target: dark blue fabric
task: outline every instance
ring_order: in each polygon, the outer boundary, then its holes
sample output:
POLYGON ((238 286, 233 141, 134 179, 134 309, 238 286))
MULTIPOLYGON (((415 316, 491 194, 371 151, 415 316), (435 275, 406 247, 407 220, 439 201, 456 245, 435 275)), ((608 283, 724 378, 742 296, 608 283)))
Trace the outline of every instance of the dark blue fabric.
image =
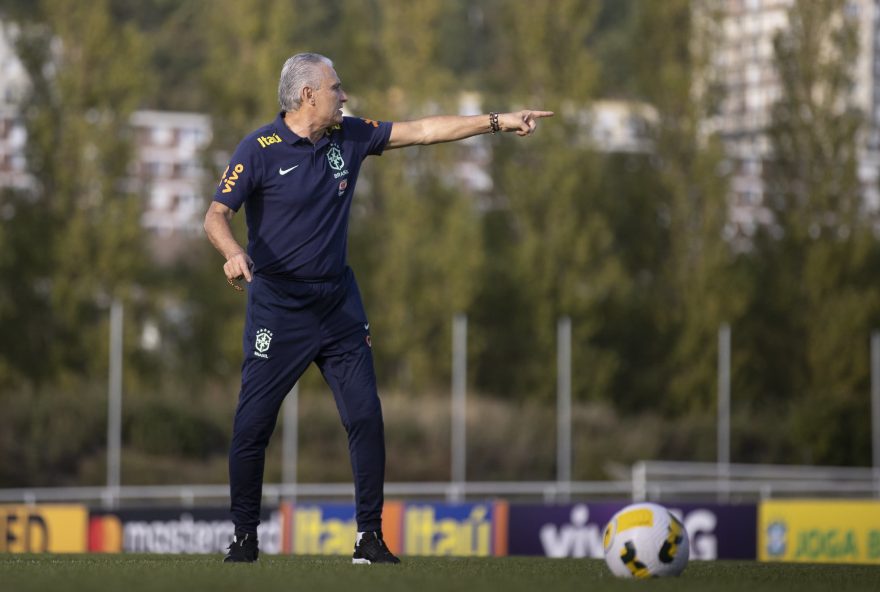
POLYGON ((220 181, 213 199, 237 211, 244 205, 248 229, 248 252, 254 262, 254 278, 248 288, 241 386, 229 456, 231 511, 237 532, 256 532, 259 519, 266 450, 283 400, 310 363, 316 362, 331 388, 348 437, 356 494, 358 530, 380 530, 385 459, 383 424, 369 340, 369 327, 354 277, 347 265, 347 234, 351 202, 362 161, 369 155, 381 154, 390 136, 392 124, 347 117, 314 144, 287 129, 281 113, 273 122, 253 132, 240 143, 220 181))
POLYGON ((312 361, 317 364, 332 390, 348 439, 355 486, 358 530, 380 530, 385 466, 384 432, 381 406, 376 387, 368 322, 353 273, 347 268, 334 280, 306 282, 256 275, 248 287, 248 304, 243 343, 244 349, 241 389, 234 421, 233 437, 229 458, 231 510, 237 532, 256 532, 259 520, 266 446, 274 429, 283 399, 312 361))
POLYGON ((367 156, 381 154, 390 136, 392 124, 344 116, 342 125, 335 127, 315 144, 293 133, 285 124, 282 112, 273 122, 251 133, 238 146, 215 192, 214 199, 237 211, 244 203, 248 229, 248 253, 255 263, 255 273, 304 279, 320 279, 340 276, 347 264, 347 238, 349 215, 353 193, 362 162, 367 156))

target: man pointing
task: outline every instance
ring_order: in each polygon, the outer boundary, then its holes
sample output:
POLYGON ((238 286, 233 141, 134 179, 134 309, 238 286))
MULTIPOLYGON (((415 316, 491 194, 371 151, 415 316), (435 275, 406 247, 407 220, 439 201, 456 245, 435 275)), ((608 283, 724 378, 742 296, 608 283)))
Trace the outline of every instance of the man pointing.
POLYGON ((257 528, 260 514, 265 452, 284 398, 311 362, 316 363, 331 389, 347 435, 354 479, 357 528, 353 563, 400 563, 383 542, 381 527, 385 458, 384 429, 373 364, 368 320, 352 270, 347 265, 348 214, 363 159, 390 149, 455 141, 483 133, 514 132, 521 137, 534 133, 539 118, 552 116, 553 112, 532 110, 472 116, 440 116, 393 123, 342 116, 342 106, 348 99, 330 59, 314 53, 302 53, 289 58, 283 66, 279 86, 280 113, 274 121, 246 136, 236 149, 206 213, 204 227, 211 242, 226 260, 223 268, 228 284, 240 291, 239 279, 248 283, 241 385, 229 457, 231 512, 236 531, 225 562, 254 562, 258 556, 257 528), (244 204, 248 231, 247 251, 233 237, 229 220, 244 204))

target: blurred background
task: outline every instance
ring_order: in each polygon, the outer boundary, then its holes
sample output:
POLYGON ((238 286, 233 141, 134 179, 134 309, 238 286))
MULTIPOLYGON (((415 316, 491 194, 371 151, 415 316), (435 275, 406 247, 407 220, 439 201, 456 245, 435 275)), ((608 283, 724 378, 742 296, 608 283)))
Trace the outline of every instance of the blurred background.
MULTIPOLYGON (((449 481, 453 317, 467 315, 467 480, 551 480, 557 476, 557 328, 560 318, 571 322, 571 479, 610 479, 637 460, 715 461, 718 455, 719 334, 730 336, 730 460, 734 462, 864 466, 872 464, 870 336, 880 325, 880 26, 874 0, 543 0, 321 0, 0 0, 0 483, 0 488, 105 484, 111 305, 122 311, 121 484, 226 483, 226 455, 238 388, 245 297, 226 286, 220 257, 208 244, 200 224, 217 182, 240 137, 277 115, 277 80, 285 58, 305 50, 331 57, 350 97, 348 114, 391 121, 444 113, 470 114, 530 108, 556 111, 530 139, 491 134, 455 144, 395 151, 365 163, 351 219, 350 256, 368 310, 386 419, 389 481, 449 481)), ((310 482, 351 482, 346 440, 328 389, 314 367, 300 381, 297 479, 310 482)), ((275 435, 267 466, 267 483, 281 480, 280 435, 275 435)), ((243 212, 235 229, 244 242, 243 212)))

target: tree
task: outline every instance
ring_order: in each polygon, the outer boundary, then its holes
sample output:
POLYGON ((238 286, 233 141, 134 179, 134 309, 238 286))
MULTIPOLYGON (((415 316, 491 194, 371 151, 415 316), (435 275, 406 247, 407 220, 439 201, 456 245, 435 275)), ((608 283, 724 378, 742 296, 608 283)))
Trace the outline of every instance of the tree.
POLYGON ((104 0, 87 3, 44 0, 21 23, 16 48, 29 77, 29 92, 21 107, 27 131, 27 166, 35 182, 31 188, 4 196, 4 210, 8 215, 0 241, 6 254, 0 265, 14 281, 0 291, 0 319, 13 338, 0 345, 0 368, 13 367, 16 389, 0 389, 7 420, 3 432, 15 436, 4 447, 12 464, 0 468, 2 478, 15 481, 31 475, 43 475, 42 482, 61 482, 77 472, 95 450, 102 448, 103 406, 103 389, 92 386, 107 377, 107 306, 114 297, 131 303, 146 259, 139 222, 140 205, 127 184, 129 157, 128 119, 149 79, 145 46, 134 28, 112 22, 104 0))
POLYGON ((880 287, 876 281, 880 252, 873 232, 877 213, 865 210, 864 189, 858 177, 859 154, 866 122, 855 101, 853 67, 859 54, 857 17, 850 12, 844 0, 796 0, 789 12, 789 26, 778 34, 774 42, 775 62, 782 96, 773 108, 769 132, 772 154, 765 166, 766 203, 773 215, 773 223, 759 235, 760 253, 768 260, 759 270, 767 298, 761 307, 761 318, 767 321, 765 352, 777 343, 783 347, 774 352, 778 380, 768 394, 787 397, 792 405, 795 433, 807 461, 836 464, 869 464, 867 339, 880 314, 880 287))
POLYGON ((656 337, 668 353, 660 355, 664 372, 659 376, 662 406, 668 410, 706 412, 713 409, 716 375, 716 334, 721 322, 736 324, 744 311, 744 290, 733 251, 723 237, 727 211, 727 181, 721 173, 724 155, 716 138, 704 136, 699 127, 709 113, 711 97, 695 91, 710 76, 709 63, 714 48, 704 28, 712 19, 700 20, 690 1, 678 0, 661 3, 640 3, 635 7, 632 39, 638 39, 632 54, 634 89, 638 97, 654 106, 659 111, 652 165, 658 176, 653 205, 664 236, 655 249, 660 256, 651 272, 651 308, 656 337))
POLYGON ((37 183, 29 198, 38 208, 21 210, 33 236, 40 236, 41 255, 32 255, 23 250, 21 257, 37 257, 42 275, 24 287, 36 304, 29 310, 43 313, 28 319, 30 331, 40 334, 38 373, 29 377, 38 381, 62 374, 88 376, 106 365, 105 331, 101 331, 102 308, 113 297, 125 297, 130 291, 145 259, 139 223, 140 206, 125 186, 130 150, 125 127, 150 74, 145 64, 146 51, 138 34, 130 27, 116 25, 110 20, 105 1, 73 6, 65 1, 46 0, 39 5, 40 19, 24 26, 20 40, 19 51, 32 85, 24 115, 28 133, 28 167, 37 183))
POLYGON ((149 48, 149 69, 157 74, 143 90, 142 103, 152 109, 175 111, 207 111, 210 103, 198 81, 198 73, 206 71, 207 36, 209 28, 204 26, 205 13, 213 14, 210 3, 199 0, 180 2, 173 0, 140 0, 134 3, 127 0, 110 0, 108 7, 112 20, 117 23, 136 28, 149 48))
POLYGON ((580 136, 584 133, 579 123, 596 92, 598 68, 589 44, 597 19, 598 3, 566 1, 534 5, 527 11, 513 9, 508 2, 487 2, 488 26, 494 41, 494 63, 488 73, 488 104, 499 110, 529 107, 555 110, 556 118, 544 121, 536 136, 520 140, 492 137, 492 174, 495 184, 492 208, 485 217, 487 263, 477 311, 478 335, 477 381, 481 387, 504 395, 550 397, 555 381, 556 326, 558 318, 566 314, 573 319, 574 363, 582 370, 575 374, 575 390, 580 396, 609 397, 609 382, 617 367, 616 352, 603 346, 597 338, 602 328, 604 311, 629 285, 614 251, 614 240, 599 191, 601 158, 593 147, 580 136))
MULTIPOLYGON (((359 276, 373 330, 378 375, 384 384, 399 388, 424 389, 448 383, 452 316, 470 309, 479 281, 484 256, 476 198, 455 179, 455 168, 469 153, 473 144, 454 144, 394 151, 367 165, 355 201, 351 225, 351 264, 359 276)), ((354 113, 395 122, 437 113, 458 112, 461 88, 448 62, 442 58, 446 40, 440 35, 444 24, 459 18, 458 3, 433 0, 417 3, 383 3, 378 11, 378 35, 382 42, 370 75, 357 78, 362 86, 352 87, 354 113)))

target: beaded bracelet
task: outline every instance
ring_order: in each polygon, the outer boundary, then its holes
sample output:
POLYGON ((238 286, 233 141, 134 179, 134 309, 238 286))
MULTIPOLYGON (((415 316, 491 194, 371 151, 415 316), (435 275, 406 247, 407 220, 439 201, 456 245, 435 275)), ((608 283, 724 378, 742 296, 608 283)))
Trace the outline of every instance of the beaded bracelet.
POLYGON ((499 123, 499 114, 496 112, 490 112, 489 115, 490 127, 493 134, 501 130, 499 123))

